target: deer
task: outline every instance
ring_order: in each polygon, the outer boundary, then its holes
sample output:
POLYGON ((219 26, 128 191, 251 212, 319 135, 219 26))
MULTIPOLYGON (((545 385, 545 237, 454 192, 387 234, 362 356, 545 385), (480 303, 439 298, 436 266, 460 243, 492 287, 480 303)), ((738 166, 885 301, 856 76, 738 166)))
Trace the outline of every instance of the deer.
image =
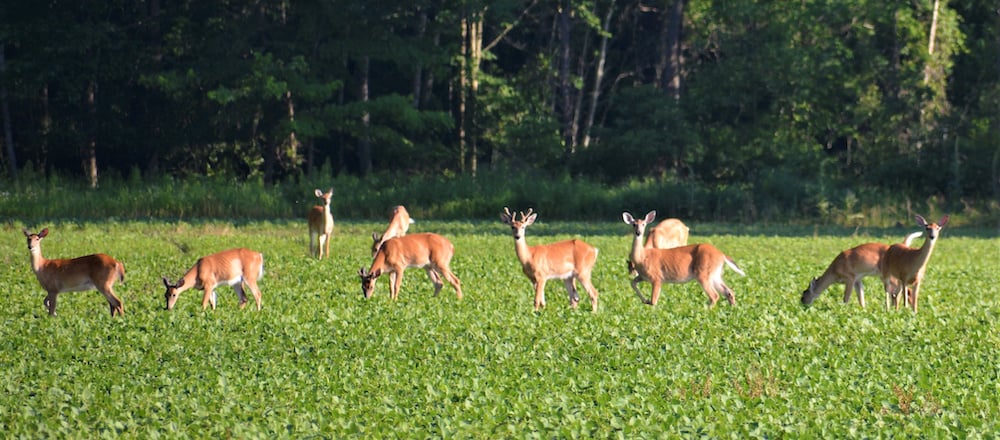
POLYGON ((687 244, 689 229, 681 220, 674 218, 668 218, 658 223, 655 227, 650 230, 644 246, 646 248, 666 249, 683 246, 687 244))
MULTIPOLYGON (((833 283, 845 283, 843 300, 845 304, 849 303, 852 296, 852 291, 856 291, 859 303, 862 308, 866 307, 863 285, 863 278, 870 275, 881 275, 879 265, 886 251, 891 246, 883 243, 865 243, 843 251, 839 253, 820 277, 812 279, 807 289, 802 292, 801 300, 802 306, 808 306, 833 283)), ((923 232, 915 232, 904 239, 904 245, 909 246, 912 240, 920 236, 923 232)))
POLYGON ((26 238, 31 260, 32 269, 39 283, 47 293, 44 303, 50 316, 56 316, 57 297, 59 293, 97 290, 104 295, 109 305, 112 317, 124 315, 123 301, 114 293, 113 287, 116 282, 124 282, 125 269, 123 264, 110 256, 102 253, 88 255, 70 259, 45 259, 42 254, 41 242, 49 233, 48 227, 35 234, 29 232, 25 227, 22 231, 26 238))
POLYGON ((323 205, 317 205, 311 208, 307 215, 310 239, 309 249, 311 254, 319 259, 323 259, 325 247, 325 255, 329 258, 329 250, 334 224, 334 220, 330 210, 330 204, 334 189, 330 188, 326 193, 319 189, 315 189, 315 196, 323 200, 323 205))
POLYGON ((374 294, 377 279, 383 274, 389 273, 390 279, 390 300, 397 300, 405 269, 410 268, 425 268, 435 288, 434 297, 438 296, 442 288, 441 275, 445 278, 456 291, 459 301, 463 298, 460 281, 450 269, 450 263, 454 255, 454 246, 449 240, 437 234, 429 233, 419 233, 389 239, 378 249, 369 270, 362 267, 358 273, 361 279, 362 293, 367 300, 374 294))
POLYGON ((885 252, 879 264, 879 268, 886 293, 886 309, 889 310, 891 306, 899 307, 898 297, 901 292, 904 298, 909 302, 914 313, 918 311, 919 288, 936 241, 942 228, 947 225, 949 218, 946 214, 936 223, 928 223, 921 215, 915 215, 915 220, 918 226, 924 229, 923 233, 925 240, 920 248, 912 248, 906 244, 896 244, 889 247, 885 252))
POLYGON ((745 272, 735 264, 734 260, 712 245, 707 243, 689 245, 668 249, 646 248, 641 244, 646 225, 655 220, 656 210, 650 212, 642 219, 636 219, 628 212, 622 212, 622 218, 625 223, 633 226, 634 236, 630 258, 631 262, 638 274, 631 282, 632 287, 639 299, 652 307, 657 304, 663 283, 685 283, 696 279, 708 297, 711 307, 715 306, 719 298, 719 292, 725 296, 730 305, 736 305, 735 292, 726 285, 722 277, 725 265, 744 277, 745 272), (640 281, 649 281, 652 285, 651 297, 647 302, 637 286, 640 281))
POLYGON ((264 274, 264 261, 261 253, 245 248, 235 248, 202 257, 175 283, 171 283, 166 276, 161 277, 165 288, 166 310, 172 310, 181 293, 189 289, 204 290, 202 305, 203 310, 210 306, 214 312, 217 304, 215 288, 221 285, 232 286, 239 298, 239 306, 242 310, 248 303, 243 284, 247 286, 254 297, 257 312, 261 310, 262 306, 261 292, 258 286, 258 281, 264 274))
POLYGON ((544 290, 547 281, 551 279, 563 280, 568 295, 571 308, 576 309, 580 301, 575 282, 581 284, 589 295, 593 312, 597 313, 599 293, 590 280, 598 254, 598 249, 579 239, 572 239, 549 244, 530 246, 526 244, 526 228, 534 223, 538 215, 530 207, 526 213, 520 212, 520 220, 506 206, 500 217, 502 222, 511 227, 515 245, 515 251, 524 273, 532 283, 535 289, 534 308, 536 313, 546 306, 544 290))
POLYGON ((371 249, 372 257, 374 258, 379 248, 389 239, 406 235, 409 226, 415 222, 409 215, 405 207, 399 204, 392 209, 390 218, 390 222, 386 230, 380 235, 373 232, 372 236, 373 244, 371 249))

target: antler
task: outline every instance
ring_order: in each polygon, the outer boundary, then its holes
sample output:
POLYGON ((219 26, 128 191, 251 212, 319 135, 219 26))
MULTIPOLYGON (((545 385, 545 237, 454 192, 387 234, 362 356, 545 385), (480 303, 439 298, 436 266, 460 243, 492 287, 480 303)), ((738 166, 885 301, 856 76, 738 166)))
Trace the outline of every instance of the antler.
POLYGON ((521 212, 521 221, 523 221, 529 216, 533 213, 533 208, 530 208, 530 206, 527 212, 528 213, 521 212))

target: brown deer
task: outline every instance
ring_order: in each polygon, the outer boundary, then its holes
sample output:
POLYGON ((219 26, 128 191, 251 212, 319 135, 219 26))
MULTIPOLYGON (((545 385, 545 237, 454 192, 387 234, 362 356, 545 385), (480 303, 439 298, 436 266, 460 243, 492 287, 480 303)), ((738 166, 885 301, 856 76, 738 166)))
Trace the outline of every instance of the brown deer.
POLYGON ((710 306, 714 306, 719 298, 719 293, 723 294, 731 305, 736 304, 735 293, 725 283, 722 277, 725 264, 741 275, 745 274, 732 259, 710 244, 698 244, 668 249, 644 248, 641 244, 646 225, 655 219, 656 211, 651 211, 642 219, 635 219, 629 212, 623 212, 622 218, 625 223, 633 226, 634 232, 633 246, 630 256, 631 262, 638 274, 631 283, 636 295, 644 302, 653 306, 657 303, 663 283, 685 283, 696 279, 710 300, 710 306), (649 281, 652 285, 651 297, 647 302, 637 287, 640 281, 649 281))
POLYGON ((324 247, 325 249, 325 255, 329 258, 329 250, 334 224, 334 220, 330 210, 331 199, 333 192, 332 188, 325 193, 319 189, 315 189, 315 196, 323 200, 323 205, 314 206, 309 212, 307 217, 310 237, 310 254, 321 260, 324 255, 324 247))
POLYGON ((879 266, 886 293, 886 305, 887 311, 892 306, 899 307, 898 296, 902 293, 904 298, 909 302, 915 314, 918 309, 919 288, 936 241, 942 228, 948 223, 949 218, 946 214, 936 223, 928 223, 921 215, 916 215, 915 219, 917 224, 924 229, 925 240, 921 248, 912 248, 905 244, 896 244, 889 247, 885 252, 879 266))
POLYGON ((687 244, 689 229, 681 220, 674 218, 668 218, 658 223, 655 227, 650 230, 644 246, 646 248, 666 249, 683 246, 687 244))
MULTIPOLYGON (((831 285, 835 283, 845 283, 845 289, 843 299, 845 304, 850 302, 852 291, 856 291, 860 307, 866 307, 863 285, 863 277, 871 275, 881 275, 879 264, 885 252, 891 246, 881 243, 866 243, 843 251, 835 257, 824 273, 818 278, 813 278, 808 288, 802 292, 801 303, 806 306, 810 304, 831 285)), ((918 232, 910 235, 903 241, 907 246, 923 232, 918 232)))
POLYGON ((597 249, 581 240, 575 239, 562 241, 545 245, 527 246, 525 235, 526 227, 534 223, 537 217, 530 208, 527 213, 520 212, 520 220, 505 207, 501 217, 502 222, 511 227, 514 240, 516 254, 525 274, 532 283, 535 290, 534 308, 536 312, 545 307, 544 287, 548 279, 562 279, 568 294, 571 307, 576 308, 580 300, 575 284, 577 280, 586 290, 590 297, 593 312, 597 311, 599 293, 590 280, 598 253, 597 249))
POLYGON ((166 289, 165 296, 167 310, 172 310, 180 294, 186 290, 191 289, 204 290, 202 308, 206 309, 209 305, 215 311, 217 300, 215 289, 221 285, 232 286, 239 298, 239 308, 244 308, 248 302, 244 289, 244 284, 249 288, 254 297, 257 311, 261 310, 261 293, 257 282, 264 275, 263 264, 263 255, 258 252, 243 248, 236 248, 201 257, 177 283, 171 283, 165 276, 161 278, 166 289))
POLYGON ((109 305, 112 316, 124 314, 123 302, 113 291, 114 282, 124 282, 125 269, 122 263, 105 254, 95 254, 69 259, 45 259, 42 255, 41 242, 50 231, 46 228, 36 234, 31 233, 26 229, 21 230, 27 239, 27 245, 30 253, 32 269, 39 283, 47 293, 44 303, 51 316, 56 316, 57 297, 59 293, 93 290, 97 290, 104 295, 109 305))
POLYGON ((376 233, 372 233, 373 244, 371 249, 372 257, 374 258, 379 248, 389 239, 406 235, 409 226, 415 222, 409 215, 405 207, 399 204, 392 209, 390 218, 390 222, 387 228, 381 236, 376 233))
POLYGON ((435 288, 434 296, 438 295, 443 285, 440 279, 441 275, 456 289, 458 299, 462 299, 461 281, 451 272, 450 262, 454 255, 454 247, 450 241, 439 235, 431 233, 420 233, 393 238, 385 242, 377 251, 370 269, 366 271, 364 267, 359 270, 364 298, 370 298, 373 294, 378 277, 387 272, 390 276, 391 288, 390 299, 397 300, 405 269, 411 267, 425 268, 435 288))

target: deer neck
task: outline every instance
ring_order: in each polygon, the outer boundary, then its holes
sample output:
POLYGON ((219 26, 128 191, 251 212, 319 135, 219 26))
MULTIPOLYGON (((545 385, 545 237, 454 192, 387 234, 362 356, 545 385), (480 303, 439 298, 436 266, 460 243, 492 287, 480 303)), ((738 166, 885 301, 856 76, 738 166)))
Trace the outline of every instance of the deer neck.
POLYGON ((515 239, 515 248, 516 254, 518 258, 522 265, 527 265, 531 261, 532 255, 532 251, 530 247, 526 244, 526 240, 523 232, 520 237, 515 239))
POLYGON ((42 255, 40 245, 35 247, 30 250, 30 255, 32 268, 35 273, 37 273, 42 270, 48 261, 42 255))
POLYGON ((630 255, 631 261, 635 264, 641 263, 643 261, 645 252, 645 248, 642 243, 643 234, 642 233, 638 234, 634 234, 632 249, 630 255))
POLYGON ((932 253, 936 239, 931 239, 930 237, 926 237, 924 242, 922 246, 918 249, 917 258, 917 263, 916 267, 918 270, 923 268, 926 264, 930 257, 932 253))

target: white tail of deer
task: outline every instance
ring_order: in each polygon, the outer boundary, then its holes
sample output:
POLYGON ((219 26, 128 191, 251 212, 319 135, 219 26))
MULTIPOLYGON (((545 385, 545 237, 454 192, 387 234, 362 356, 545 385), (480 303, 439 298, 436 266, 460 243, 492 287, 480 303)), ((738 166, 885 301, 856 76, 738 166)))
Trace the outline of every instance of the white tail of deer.
POLYGON ((106 297, 112 316, 124 314, 123 303, 113 290, 114 282, 124 281, 125 271, 122 263, 105 254, 94 254, 71 259, 57 259, 47 260, 42 256, 41 240, 48 235, 48 228, 36 234, 32 234, 26 229, 21 230, 26 237, 31 259, 31 265, 38 281, 47 293, 44 303, 50 315, 55 316, 58 293, 92 290, 96 289, 106 297))
MULTIPOLYGON (((808 288, 802 292, 801 303, 808 306, 833 283, 845 283, 845 289, 843 299, 845 304, 850 302, 853 290, 857 292, 858 300, 861 307, 866 307, 863 285, 863 278, 870 275, 881 275, 879 265, 886 251, 891 246, 881 243, 866 243, 843 251, 838 254, 822 275, 818 278, 812 279, 808 288)), ((921 236, 923 232, 917 232, 906 237, 904 244, 908 247, 914 238, 921 236)))
POLYGON ((458 299, 462 299, 461 281, 450 270, 450 262, 454 255, 454 247, 450 241, 439 235, 431 233, 420 233, 390 239, 379 248, 375 256, 370 269, 366 271, 364 267, 359 270, 364 298, 370 298, 373 294, 378 277, 387 272, 390 276, 391 288, 390 299, 397 300, 405 268, 425 268, 435 288, 434 296, 438 295, 443 285, 440 279, 441 275, 455 288, 458 299))
POLYGON ((243 283, 249 288, 254 297, 257 311, 261 310, 261 292, 256 282, 264 275, 263 264, 263 255, 258 252, 243 248, 237 248, 216 253, 200 258, 177 283, 172 283, 165 277, 161 278, 166 289, 165 296, 167 310, 172 310, 180 294, 189 289, 204 290, 202 304, 203 310, 209 306, 215 311, 217 301, 215 289, 221 285, 232 286, 239 297, 239 308, 244 308, 248 301, 244 290, 243 283))
POLYGON ((651 211, 643 219, 635 220, 629 212, 623 212, 622 217, 625 223, 634 227, 634 237, 630 259, 638 275, 631 283, 636 295, 644 302, 653 306, 657 303, 663 283, 685 283, 696 279, 708 297, 712 307, 718 302, 720 292, 732 306, 736 304, 735 292, 726 285, 722 277, 726 265, 741 275, 745 274, 732 259, 710 244, 697 244, 669 249, 643 248, 642 239, 646 225, 655 219, 655 211, 651 211), (647 302, 637 287, 640 281, 649 281, 652 285, 651 298, 647 302))
POLYGON ((384 243, 390 239, 406 235, 409 227, 415 221, 409 215, 405 207, 400 205, 393 208, 390 218, 390 222, 387 228, 380 237, 377 233, 373 233, 372 257, 374 258, 378 250, 384 243))
POLYGON ((537 216, 530 208, 527 213, 520 212, 520 220, 505 207, 501 217, 502 222, 511 227, 515 244, 516 255, 522 266, 524 273, 531 281, 535 289, 534 310, 538 311, 545 306, 544 288, 548 279, 562 279, 567 291, 571 307, 576 308, 580 300, 575 284, 577 280, 585 289, 590 297, 593 312, 597 312, 599 291, 591 283, 591 276, 598 254, 597 249, 581 240, 573 239, 545 245, 527 246, 525 232, 526 227, 534 223, 537 216))
POLYGON ((334 221, 330 209, 330 205, 333 192, 332 188, 325 193, 319 189, 315 189, 315 196, 323 200, 323 205, 314 206, 308 213, 308 222, 310 238, 310 253, 319 259, 323 258, 325 248, 325 255, 329 257, 329 247, 334 225, 334 221))
POLYGON ((921 215, 916 215, 915 219, 917 224, 924 229, 925 240, 921 248, 912 248, 905 244, 896 244, 889 247, 885 252, 879 266, 886 293, 886 305, 887 311, 892 306, 899 307, 898 297, 901 292, 904 299, 910 303, 913 312, 917 313, 918 305, 919 289, 933 248, 942 228, 948 223, 949 218, 946 214, 936 223, 928 223, 921 215))
POLYGON ((681 220, 674 218, 669 218, 658 223, 655 227, 651 229, 645 242, 644 248, 668 249, 687 245, 689 229, 681 220))

